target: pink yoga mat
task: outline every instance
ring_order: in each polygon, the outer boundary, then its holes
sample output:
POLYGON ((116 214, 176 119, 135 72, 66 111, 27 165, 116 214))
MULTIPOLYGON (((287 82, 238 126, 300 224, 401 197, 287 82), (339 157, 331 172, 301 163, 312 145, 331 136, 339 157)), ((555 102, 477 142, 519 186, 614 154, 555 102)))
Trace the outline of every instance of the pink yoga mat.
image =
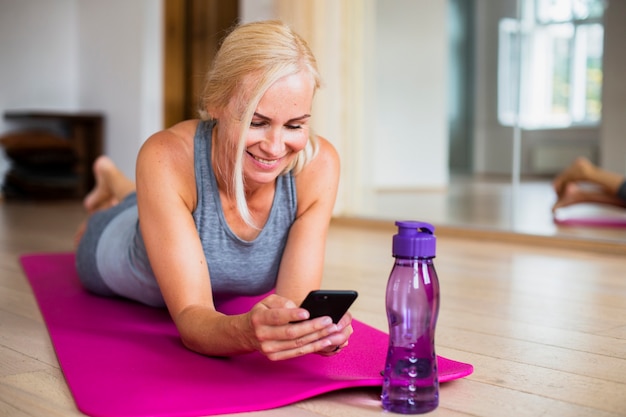
MULTIPOLYGON (((314 355, 274 363, 257 353, 228 358, 211 358, 196 354, 183 347, 176 329, 166 310, 156 309, 121 299, 102 298, 87 293, 80 285, 75 271, 73 253, 24 255, 19 259, 32 287, 44 318, 62 370, 78 408, 87 415, 100 417, 199 416, 265 410, 286 405, 330 391, 354 387, 380 386, 388 335, 358 321, 353 322, 354 332, 349 346, 336 356, 328 358, 314 355)), ((440 382, 466 377, 474 371, 471 365, 439 357, 440 382)), ((228 314, 246 310, 256 299, 237 298, 220 307, 228 314)))

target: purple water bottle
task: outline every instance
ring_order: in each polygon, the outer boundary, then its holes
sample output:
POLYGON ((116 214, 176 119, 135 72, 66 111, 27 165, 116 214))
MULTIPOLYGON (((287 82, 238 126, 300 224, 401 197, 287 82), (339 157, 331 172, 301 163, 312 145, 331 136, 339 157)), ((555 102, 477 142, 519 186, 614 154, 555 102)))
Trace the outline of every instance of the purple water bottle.
POLYGON ((403 414, 417 414, 429 412, 437 408, 439 400, 439 387, 437 361, 434 344, 440 297, 439 284, 433 261, 436 253, 436 240, 433 226, 427 223, 408 221, 397 221, 398 233, 393 236, 393 254, 395 261, 386 289, 386 308, 389 326, 389 345, 384 372, 382 394, 382 405, 385 410, 403 414))

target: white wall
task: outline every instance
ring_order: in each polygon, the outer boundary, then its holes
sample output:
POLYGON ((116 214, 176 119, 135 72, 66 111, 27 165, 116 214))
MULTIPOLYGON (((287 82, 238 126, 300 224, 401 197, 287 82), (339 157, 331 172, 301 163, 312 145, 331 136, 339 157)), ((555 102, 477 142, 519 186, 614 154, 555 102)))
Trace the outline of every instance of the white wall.
POLYGON ((82 109, 101 111, 106 115, 106 132, 105 153, 110 156, 127 175, 133 178, 137 152, 148 136, 162 128, 162 14, 161 1, 147 0, 80 0, 78 9, 79 19, 79 80, 80 104, 82 109))
POLYGON ((475 47, 474 92, 475 96, 473 109, 474 113, 474 168, 476 172, 510 172, 512 149, 511 145, 512 137, 512 129, 499 125, 497 118, 497 78, 498 20, 503 16, 515 16, 515 0, 509 0, 507 6, 506 1, 475 0, 475 47))
POLYGON ((605 19, 605 43, 603 85, 603 97, 601 137, 601 146, 600 163, 605 168, 617 172, 626 174, 626 57, 624 44, 626 43, 626 3, 622 0, 610 0, 605 19))
POLYGON ((365 127, 375 129, 374 161, 370 161, 375 170, 374 183, 375 188, 415 187, 422 188, 442 188, 448 185, 447 66, 448 62, 447 0, 423 2, 410 0, 378 1, 375 12, 376 44, 371 46, 376 65, 376 80, 373 113, 366 116, 366 120, 372 124, 365 127))
POLYGON ((245 23, 253 21, 268 20, 277 19, 276 10, 274 3, 274 0, 239 0, 239 13, 241 22, 245 23))
MULTIPOLYGON (((102 112, 105 117, 105 153, 113 157, 127 175, 134 177, 134 164, 137 151, 147 137, 162 126, 162 21, 160 0, 11 0, 0 0, 0 54, 2 61, 0 68, 0 111, 15 110, 92 111, 102 112)), ((0 119, 0 134, 17 127, 0 119)), ((2 174, 7 168, 8 162, 1 158, 0 167, 2 174)))
POLYGON ((2 0, 0 4, 0 48, 2 64, 0 68, 0 108, 26 108, 32 106, 46 107, 55 106, 73 110, 77 106, 78 90, 75 81, 77 74, 76 62, 77 27, 75 7, 76 0, 58 0, 54 2, 47 0, 2 0))

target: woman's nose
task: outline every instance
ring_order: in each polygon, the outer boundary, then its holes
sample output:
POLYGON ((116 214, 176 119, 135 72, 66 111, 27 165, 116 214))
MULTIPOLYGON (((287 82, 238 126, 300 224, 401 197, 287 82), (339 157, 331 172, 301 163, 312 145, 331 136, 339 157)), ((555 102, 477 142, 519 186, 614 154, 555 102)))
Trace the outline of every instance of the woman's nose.
POLYGON ((284 145, 282 138, 282 133, 280 128, 270 128, 261 144, 261 149, 269 155, 276 156, 280 156, 282 153, 284 145))

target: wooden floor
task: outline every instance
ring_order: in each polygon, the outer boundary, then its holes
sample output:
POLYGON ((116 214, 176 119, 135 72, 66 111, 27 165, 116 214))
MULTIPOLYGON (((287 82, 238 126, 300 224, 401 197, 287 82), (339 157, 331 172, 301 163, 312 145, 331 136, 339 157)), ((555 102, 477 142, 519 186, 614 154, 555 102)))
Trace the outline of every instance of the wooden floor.
MULTIPOLYGON (((613 246, 607 251, 575 249, 558 239, 535 241, 509 234, 465 233, 460 229, 441 227, 438 231, 437 268, 441 284, 442 300, 436 345, 438 354, 475 365, 475 372, 467 378, 442 385, 440 406, 431 416, 572 416, 589 417, 626 416, 626 246, 613 246)), ((26 252, 71 250, 73 231, 82 219, 82 211, 77 203, 56 203, 36 204, 0 202, 0 416, 79 416, 58 364, 44 324, 28 284, 17 262, 18 255, 26 252)), ((324 288, 353 288, 361 293, 352 310, 355 318, 386 331, 383 294, 393 260, 390 253, 393 223, 340 220, 333 221, 328 242, 324 288)), ((302 417, 325 416, 359 417, 389 415, 380 410, 379 389, 356 389, 328 394, 279 409, 241 415, 256 417, 302 417)))

